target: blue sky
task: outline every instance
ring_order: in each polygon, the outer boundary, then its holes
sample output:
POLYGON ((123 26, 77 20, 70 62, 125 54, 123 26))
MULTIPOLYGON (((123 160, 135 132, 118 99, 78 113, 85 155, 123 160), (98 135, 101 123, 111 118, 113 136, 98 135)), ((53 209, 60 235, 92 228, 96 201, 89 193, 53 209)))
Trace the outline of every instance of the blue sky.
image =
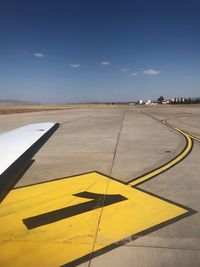
POLYGON ((161 94, 165 97, 193 97, 200 96, 200 4, 199 0, 155 1, 134 0, 130 1, 106 0, 61 0, 57 1, 33 0, 0 0, 0 99, 16 99, 45 102, 79 102, 102 101, 126 101, 140 99, 157 99, 161 94))

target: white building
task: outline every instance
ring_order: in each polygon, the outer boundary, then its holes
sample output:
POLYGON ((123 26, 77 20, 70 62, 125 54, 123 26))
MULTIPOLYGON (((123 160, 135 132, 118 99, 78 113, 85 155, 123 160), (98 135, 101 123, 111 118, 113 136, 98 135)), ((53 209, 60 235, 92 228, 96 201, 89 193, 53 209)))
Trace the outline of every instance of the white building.
POLYGON ((152 101, 151 100, 147 100, 145 104, 148 105, 152 104, 152 101))

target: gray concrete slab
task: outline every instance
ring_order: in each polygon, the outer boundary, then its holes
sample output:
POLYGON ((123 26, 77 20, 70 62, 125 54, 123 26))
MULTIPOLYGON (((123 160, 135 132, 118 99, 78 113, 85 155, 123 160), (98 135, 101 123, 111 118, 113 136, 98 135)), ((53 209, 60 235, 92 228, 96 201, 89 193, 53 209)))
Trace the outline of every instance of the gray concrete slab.
POLYGON ((160 123, 159 123, 140 111, 136 112, 135 110, 128 110, 126 114, 123 124, 117 149, 114 164, 112 171, 112 176, 125 181, 135 178, 140 175, 161 165, 166 162, 171 158, 178 154, 185 145, 185 140, 179 136, 170 129, 160 123))
MULTIPOLYGON (((125 182, 157 167, 167 162, 179 153, 185 145, 185 140, 175 132, 143 113, 144 112, 158 119, 164 119, 184 116, 188 118, 170 120, 174 125, 200 134, 200 108, 194 107, 166 107, 162 108, 134 108, 126 109, 76 110, 54 111, 20 114, 0 115, 0 133, 31 123, 37 122, 56 121, 61 123, 61 127, 56 132, 34 157, 34 162, 23 176, 16 186, 27 185, 62 177, 66 177, 96 170, 125 182)), ((197 211, 197 213, 139 238, 79 266, 134 266, 138 267, 155 266, 200 266, 200 217, 199 213, 200 205, 200 182, 199 178, 200 168, 200 144, 195 143, 193 150, 189 156, 180 163, 166 172, 139 186, 141 188, 160 196, 176 202, 197 211)))
MULTIPOLYGON (((193 209, 199 211, 200 196, 199 192, 200 184, 199 174, 200 158, 199 156, 200 152, 200 145, 196 145, 193 149, 192 153, 183 161, 171 169, 164 173, 147 182, 139 187, 142 188, 158 195, 174 201, 180 204, 184 205, 193 209)), ((135 241, 130 243, 134 243, 135 245, 148 246, 171 247, 181 249, 200 249, 200 213, 198 212, 193 215, 182 220, 172 224, 164 228, 154 232, 145 237, 142 237, 135 241)))
POLYGON ((90 267, 103 267, 101 266, 118 267, 126 266, 133 267, 165 267, 163 266, 169 267, 173 267, 177 266, 186 267, 190 266, 195 267, 199 267, 200 258, 200 254, 198 250, 181 250, 168 248, 168 249, 164 248, 138 247, 130 247, 124 246, 119 249, 116 249, 109 253, 103 255, 92 260, 90 267))

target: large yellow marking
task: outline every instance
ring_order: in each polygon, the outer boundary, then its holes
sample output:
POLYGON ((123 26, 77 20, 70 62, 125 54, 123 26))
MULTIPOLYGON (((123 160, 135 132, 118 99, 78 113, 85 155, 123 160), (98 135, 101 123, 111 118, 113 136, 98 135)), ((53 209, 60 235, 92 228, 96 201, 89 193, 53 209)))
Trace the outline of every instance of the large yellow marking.
POLYGON ((168 124, 166 120, 164 120, 163 123, 164 124, 172 128, 182 135, 186 138, 186 146, 182 152, 176 157, 169 162, 162 166, 148 173, 137 179, 137 178, 129 183, 130 186, 136 186, 136 185, 146 181, 157 175, 158 175, 172 167, 178 163, 189 154, 192 148, 193 143, 190 135, 186 133, 178 128, 169 124, 168 124))
POLYGON ((12 267, 33 266, 43 267, 60 266, 68 263, 69 264, 84 256, 106 247, 121 240, 134 235, 138 236, 142 232, 157 226, 165 222, 186 214, 188 210, 177 205, 144 192, 95 172, 88 174, 82 175, 12 190, 0 205, 0 266, 12 267), (87 202, 88 200, 73 195, 85 191, 100 194, 120 194, 127 200, 102 208, 97 208, 93 210, 79 214, 75 216, 28 230, 23 222, 24 219, 81 203, 87 202))

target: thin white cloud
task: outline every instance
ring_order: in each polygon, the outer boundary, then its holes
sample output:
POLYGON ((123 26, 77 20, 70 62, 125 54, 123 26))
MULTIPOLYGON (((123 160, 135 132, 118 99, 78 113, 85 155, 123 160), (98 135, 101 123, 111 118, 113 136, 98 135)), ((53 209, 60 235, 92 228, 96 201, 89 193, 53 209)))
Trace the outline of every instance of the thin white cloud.
POLYGON ((73 68, 79 68, 80 66, 80 64, 71 64, 69 65, 73 68))
POLYGON ((138 74, 138 72, 132 72, 131 75, 133 76, 137 76, 138 74))
POLYGON ((124 68, 120 71, 125 72, 129 71, 127 70, 129 69, 124 68))
POLYGON ((34 53, 33 56, 37 58, 44 58, 46 56, 42 53, 34 53))
POLYGON ((144 74, 147 75, 158 75, 162 72, 160 70, 148 69, 141 72, 144 74))
POLYGON ((108 61, 102 61, 101 64, 102 65, 104 66, 112 64, 108 61))

